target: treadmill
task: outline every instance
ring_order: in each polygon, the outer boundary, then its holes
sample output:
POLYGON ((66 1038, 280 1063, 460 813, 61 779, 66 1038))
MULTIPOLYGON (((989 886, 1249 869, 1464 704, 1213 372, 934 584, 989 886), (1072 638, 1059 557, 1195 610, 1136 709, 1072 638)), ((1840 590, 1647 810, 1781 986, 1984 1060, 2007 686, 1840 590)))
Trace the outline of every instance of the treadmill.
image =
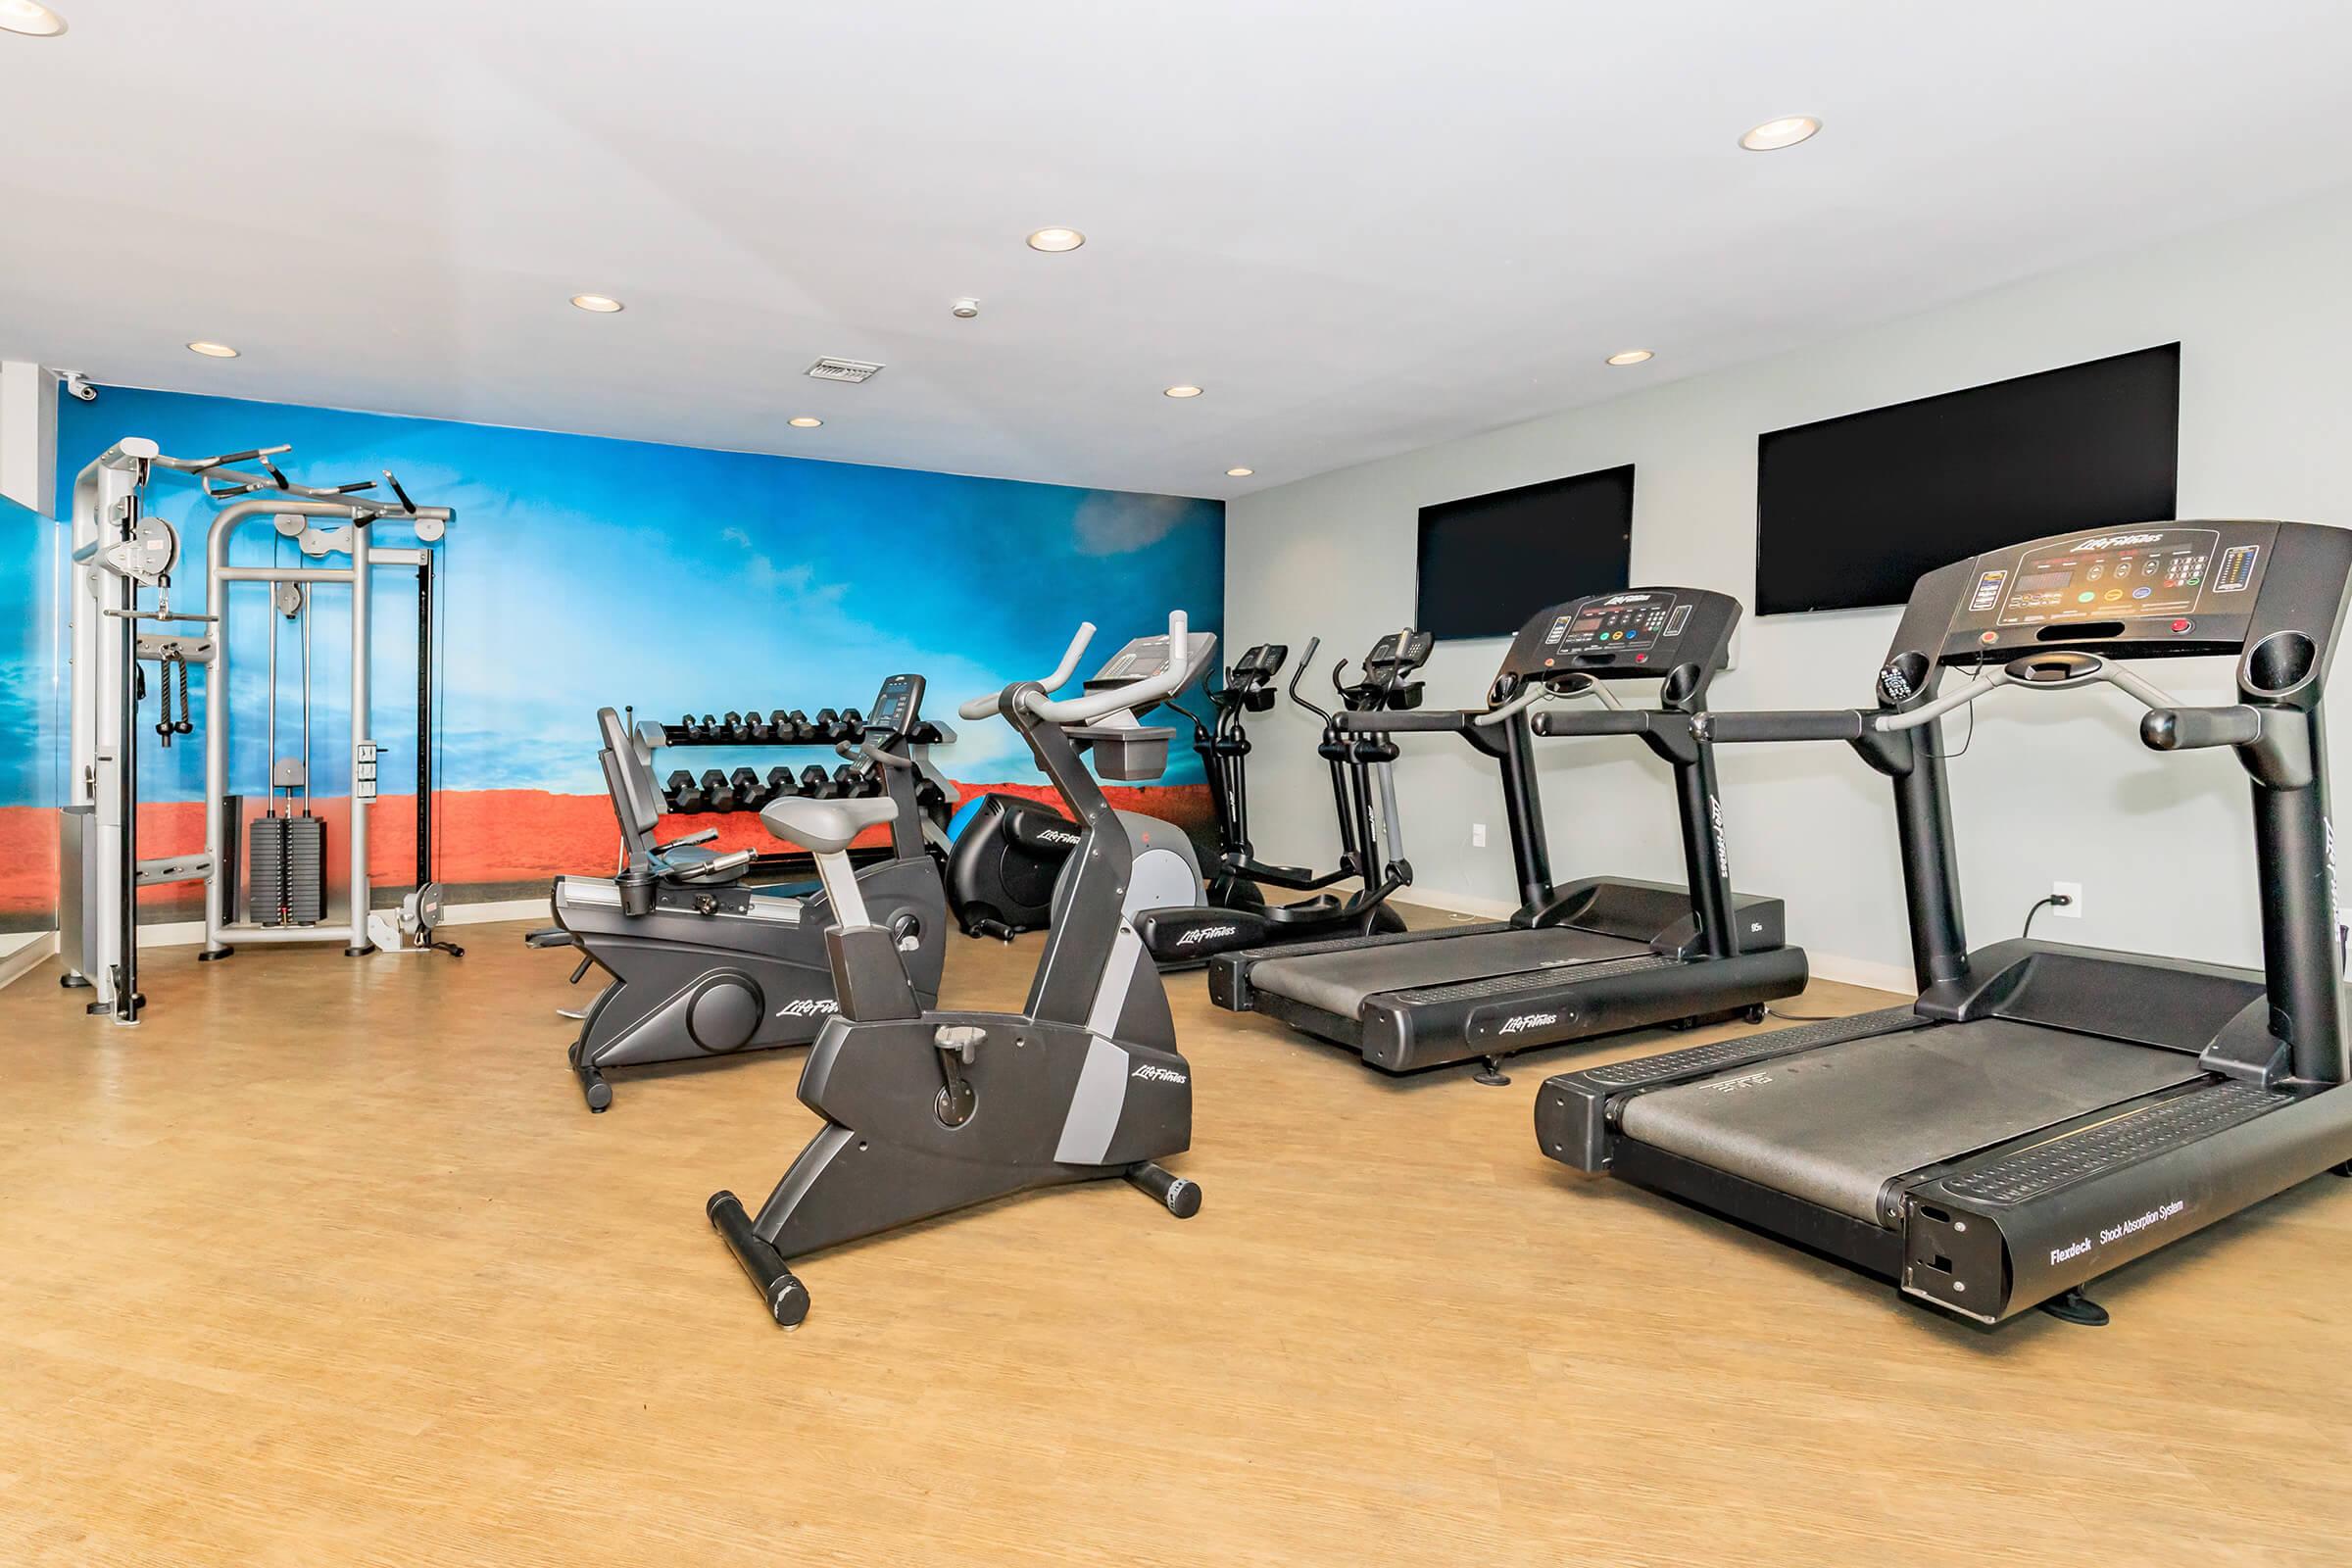
POLYGON ((1910 1005, 1566 1073, 1544 1083, 1535 1110, 1540 1148, 1565 1164, 1629 1180, 1892 1282, 1903 1296, 1988 1327, 2036 1305, 2072 1322, 2107 1320, 2081 1287, 2108 1271, 2326 1170, 2352 1175, 2341 917, 2334 903, 2320 700, 2352 571, 2352 532, 2291 521, 2170 521, 2093 536, 2060 534, 1933 571, 1914 588, 1868 710, 1690 716, 1692 732, 1719 741, 1843 740, 1891 780, 1919 998, 1910 1005), (2104 684, 2142 704, 2140 740, 2159 753, 2230 746, 2250 776, 2264 967, 2251 969, 2019 939, 1967 950, 1945 770, 1934 721, 1996 694, 2068 692, 2104 684), (2236 655, 2236 704, 2185 708, 2126 666, 2129 661, 2189 655, 2236 655), (1939 696, 1944 669, 1957 664, 1976 678, 1939 696))
POLYGON ((1782 902, 1732 892, 1710 744, 1690 722, 1704 712, 1707 688, 1725 665, 1740 608, 1735 599, 1702 589, 1654 587, 1578 599, 1543 610, 1516 634, 1482 710, 1337 712, 1334 732, 1452 732, 1498 764, 1522 904, 1507 920, 1221 954, 1209 961, 1210 1000, 1229 1010, 1260 1012, 1359 1053, 1368 1065, 1398 1073, 1453 1062, 1481 1061, 1480 1083, 1507 1084, 1500 1061, 1516 1053, 1659 1023, 1684 1025, 1740 1014, 1761 1022, 1764 1003, 1802 991, 1808 974, 1803 952, 1786 944, 1782 902), (1686 867, 1686 886, 1609 877, 1553 882, 1534 761, 1534 734, 1638 737, 1672 766, 1686 867), (1655 710, 1622 708, 1611 687, 1631 681, 1662 681, 1655 710), (1597 698, 1597 711, 1529 713, 1540 701, 1597 698))

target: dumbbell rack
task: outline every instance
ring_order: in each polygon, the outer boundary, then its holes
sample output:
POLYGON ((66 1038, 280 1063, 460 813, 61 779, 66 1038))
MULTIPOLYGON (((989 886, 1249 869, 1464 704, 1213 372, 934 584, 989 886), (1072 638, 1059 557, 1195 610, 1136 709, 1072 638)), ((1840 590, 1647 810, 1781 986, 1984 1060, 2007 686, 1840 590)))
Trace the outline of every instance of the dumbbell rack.
MULTIPOLYGON (((663 787, 663 811, 670 814, 699 815, 756 812, 774 800, 795 796, 818 799, 862 799, 880 795, 884 789, 875 764, 843 761, 829 771, 820 763, 809 763, 797 772, 786 763, 771 767, 763 776, 752 766, 739 766, 730 773, 707 768, 698 779, 690 768, 671 771, 663 787)), ((773 709, 766 713, 729 711, 662 725, 665 747, 853 748, 866 733, 860 710, 822 708, 812 716, 802 710, 773 709)), ((944 792, 927 777, 919 788, 924 814, 943 827, 952 807, 944 792)), ((759 870, 799 871, 808 858, 804 855, 762 855, 757 863, 759 870)), ((945 737, 926 719, 916 740, 937 744, 945 737)))

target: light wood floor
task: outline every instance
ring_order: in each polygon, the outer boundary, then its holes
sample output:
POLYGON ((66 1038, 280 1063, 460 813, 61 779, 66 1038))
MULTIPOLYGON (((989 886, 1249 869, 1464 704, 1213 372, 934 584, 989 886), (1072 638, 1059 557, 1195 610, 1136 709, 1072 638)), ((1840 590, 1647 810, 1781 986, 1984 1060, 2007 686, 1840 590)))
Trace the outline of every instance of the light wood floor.
MULTIPOLYGON (((91 1565, 1277 1563, 2344 1563, 2352 1487, 2352 1185, 2323 1179, 2104 1282, 2114 1327, 2083 1331, 2033 1315, 1991 1338, 1899 1305, 1889 1290, 1539 1156, 1529 1111, 1543 1073, 1598 1051, 1523 1057, 1508 1089, 1479 1088, 1459 1069, 1399 1083, 1263 1021, 1215 1012, 1197 974, 1171 982, 1198 1084, 1197 1149, 1178 1166, 1206 1189, 1201 1216, 1180 1224, 1120 1183, 1029 1197, 808 1261, 814 1315, 799 1334, 776 1331, 701 1211, 714 1187, 760 1199, 814 1122, 794 1098, 799 1052, 620 1081, 612 1112, 591 1118, 563 1063, 565 956, 522 951, 515 927, 464 927, 465 960, 250 951, 215 967, 176 948, 149 956, 150 1022, 131 1032, 85 1020, 44 968, 0 997, 0 1563, 91 1565)), ((1034 951, 956 939, 949 995, 973 1005, 1017 1005, 1034 951)), ((1788 1010, 1859 1010, 1886 998, 1825 984, 1788 1010)))

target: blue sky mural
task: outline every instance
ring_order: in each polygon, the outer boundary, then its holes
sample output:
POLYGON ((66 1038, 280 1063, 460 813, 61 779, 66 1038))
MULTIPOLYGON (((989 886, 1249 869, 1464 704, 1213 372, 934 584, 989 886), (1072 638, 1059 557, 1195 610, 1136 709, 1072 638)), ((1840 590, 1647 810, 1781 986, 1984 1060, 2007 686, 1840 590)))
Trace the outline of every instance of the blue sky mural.
POLYGON ((59 524, 0 496, 0 805, 54 806, 60 803, 64 766, 61 715, 65 701, 58 616, 66 530, 59 524))
MULTIPOLYGON (((458 509, 442 554, 440 788, 601 794, 593 717, 598 705, 635 705, 641 718, 772 707, 865 707, 885 674, 911 668, 930 679, 929 712, 956 723, 962 739, 941 761, 959 780, 1034 779, 1028 753, 1003 723, 954 721, 955 703, 1051 668, 1080 619, 1098 622, 1097 660, 1184 608, 1202 630, 1221 625, 1224 510, 1219 502, 1077 489, 109 387, 96 403, 63 402, 59 445, 60 510, 78 468, 117 438, 141 434, 177 457, 291 442, 286 470, 305 483, 339 483, 392 468, 416 500, 458 509)), ((389 790, 413 768, 414 592, 405 571, 377 572, 373 733, 394 748, 384 766, 389 790)), ((320 710, 312 745, 321 794, 345 789, 348 731, 337 719, 348 675, 342 595, 328 588, 317 598, 313 680, 320 710)), ((257 791, 264 764, 265 588, 238 588, 234 785, 257 791)), ((212 510, 193 485, 167 477, 153 486, 154 507, 183 529, 175 606, 202 602, 203 526, 212 510)), ((202 747, 183 743, 165 755, 150 744, 140 766, 150 800, 200 796, 202 747)), ((0 569, 0 610, 49 596, 12 524, 0 569)), ((812 761, 818 754, 696 749, 664 766, 812 761)), ((0 779, 7 805, 50 800, 38 767, 14 761, 0 779)), ((233 561, 259 564, 295 549, 258 522, 239 534, 233 561)), ((1198 760, 1177 747, 1168 782, 1198 781, 1198 760)), ((294 644, 280 643, 289 699, 294 644)), ((411 542, 396 526, 381 543, 411 542)))

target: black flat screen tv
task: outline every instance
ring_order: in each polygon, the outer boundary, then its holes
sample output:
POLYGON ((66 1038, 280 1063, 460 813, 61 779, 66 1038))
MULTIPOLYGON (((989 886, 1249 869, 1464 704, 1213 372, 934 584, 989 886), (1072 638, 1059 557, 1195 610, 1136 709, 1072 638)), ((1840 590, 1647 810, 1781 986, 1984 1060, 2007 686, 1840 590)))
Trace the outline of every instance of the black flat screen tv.
POLYGON ((1565 600, 1629 587, 1634 466, 1626 466, 1425 507, 1419 513, 1416 626, 1442 639, 1512 637, 1537 611, 1565 600))
POLYGON ((1760 435, 1755 610, 1763 614, 1900 605, 1921 574, 1984 551, 2041 536, 2174 518, 2177 506, 2180 345, 2176 343, 1760 435))

